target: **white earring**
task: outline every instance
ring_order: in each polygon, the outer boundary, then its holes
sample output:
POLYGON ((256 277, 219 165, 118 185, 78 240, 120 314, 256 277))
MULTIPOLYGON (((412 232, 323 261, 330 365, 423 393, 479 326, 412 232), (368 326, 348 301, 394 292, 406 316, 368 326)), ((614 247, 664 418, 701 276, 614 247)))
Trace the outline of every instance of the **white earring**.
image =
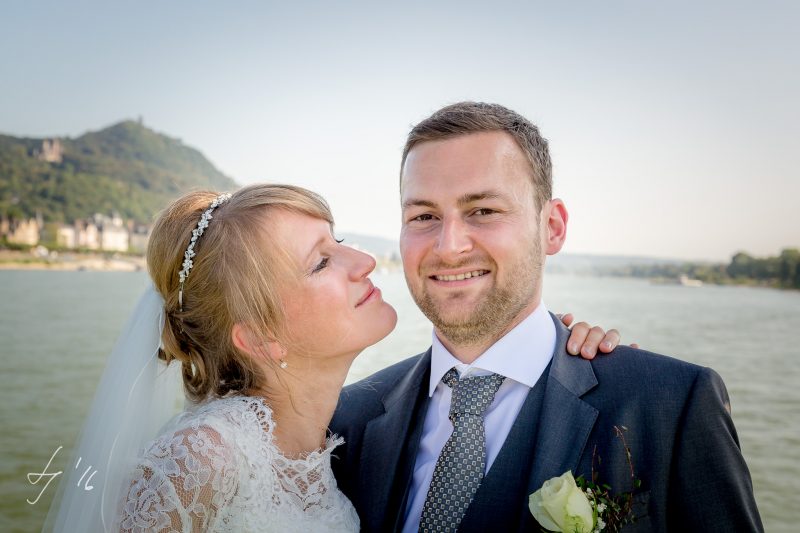
POLYGON ((279 365, 281 369, 285 369, 288 367, 288 363, 285 360, 281 359, 279 365))

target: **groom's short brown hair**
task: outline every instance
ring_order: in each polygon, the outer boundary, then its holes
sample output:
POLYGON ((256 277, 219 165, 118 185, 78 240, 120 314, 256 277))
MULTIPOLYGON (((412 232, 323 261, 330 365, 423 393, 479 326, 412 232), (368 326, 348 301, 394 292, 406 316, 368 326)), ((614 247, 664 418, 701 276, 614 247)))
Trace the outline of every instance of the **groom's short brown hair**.
POLYGON ((541 209, 545 202, 552 198, 552 165, 549 153, 547 140, 542 137, 537 127, 523 116, 499 104, 465 101, 443 107, 413 127, 409 134, 403 151, 400 170, 401 178, 406 159, 413 146, 427 141, 440 140, 467 134, 486 131, 503 131, 511 135, 525 154, 531 166, 533 187, 537 208, 541 209))

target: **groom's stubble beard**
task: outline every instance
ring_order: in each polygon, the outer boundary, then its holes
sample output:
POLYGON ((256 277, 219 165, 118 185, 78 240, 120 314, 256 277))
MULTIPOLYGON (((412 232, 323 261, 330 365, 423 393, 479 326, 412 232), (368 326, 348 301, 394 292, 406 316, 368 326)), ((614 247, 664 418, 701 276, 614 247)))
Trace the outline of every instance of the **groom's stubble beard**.
MULTIPOLYGON (((494 286, 490 287, 484 297, 477 304, 471 312, 459 317, 447 317, 440 304, 427 290, 424 281, 418 288, 407 282, 414 300, 423 313, 446 339, 455 346, 473 346, 493 343, 506 333, 509 327, 536 296, 537 284, 542 277, 544 258, 541 252, 542 247, 536 234, 526 252, 520 255, 518 260, 506 267, 506 274, 501 285, 495 276, 494 286)), ((469 264, 468 262, 462 265, 437 265, 437 269, 460 269, 469 264)))

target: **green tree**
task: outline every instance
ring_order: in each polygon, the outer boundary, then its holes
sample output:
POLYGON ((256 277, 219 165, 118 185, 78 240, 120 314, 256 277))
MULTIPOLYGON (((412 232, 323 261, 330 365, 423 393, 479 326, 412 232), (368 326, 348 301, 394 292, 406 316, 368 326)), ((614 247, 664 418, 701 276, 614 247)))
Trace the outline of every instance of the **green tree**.
POLYGON ((800 288, 800 250, 793 248, 783 249, 778 259, 779 263, 779 270, 780 282, 782 286, 792 288, 800 288))
POLYGON ((746 278, 751 277, 753 269, 753 258, 749 255, 743 252, 738 252, 733 257, 726 270, 728 275, 733 278, 746 278))

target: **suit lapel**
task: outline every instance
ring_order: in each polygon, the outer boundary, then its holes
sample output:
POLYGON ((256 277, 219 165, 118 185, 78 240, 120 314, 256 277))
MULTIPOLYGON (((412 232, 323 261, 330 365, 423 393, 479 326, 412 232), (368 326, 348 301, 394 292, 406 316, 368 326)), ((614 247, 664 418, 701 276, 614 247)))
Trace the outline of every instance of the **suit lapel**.
POLYGON ((567 355, 565 347, 570 333, 556 317, 552 316, 557 328, 557 342, 547 381, 535 447, 535 455, 529 481, 528 494, 538 490, 547 479, 560 475, 569 470, 575 471, 597 417, 599 411, 579 398, 598 384, 590 362, 579 357, 567 355))
POLYGON ((598 414, 597 410, 579 398, 598 384, 590 362, 567 354, 565 349, 570 333, 556 317, 551 315, 556 325, 557 337, 553 358, 548 368, 530 392, 496 460, 478 491, 459 530, 464 531, 483 531, 493 529, 529 531, 538 527, 528 509, 528 495, 541 487, 545 480, 576 468, 598 414))
POLYGON ((430 348, 401 381, 383 398, 384 414, 370 421, 366 426, 363 439, 358 491, 363 531, 384 530, 384 524, 397 524, 402 508, 401 502, 407 489, 416 454, 422 424, 417 422, 420 416, 424 417, 425 395, 430 367, 431 352, 430 348), (375 483, 382 479, 384 483, 375 483))

